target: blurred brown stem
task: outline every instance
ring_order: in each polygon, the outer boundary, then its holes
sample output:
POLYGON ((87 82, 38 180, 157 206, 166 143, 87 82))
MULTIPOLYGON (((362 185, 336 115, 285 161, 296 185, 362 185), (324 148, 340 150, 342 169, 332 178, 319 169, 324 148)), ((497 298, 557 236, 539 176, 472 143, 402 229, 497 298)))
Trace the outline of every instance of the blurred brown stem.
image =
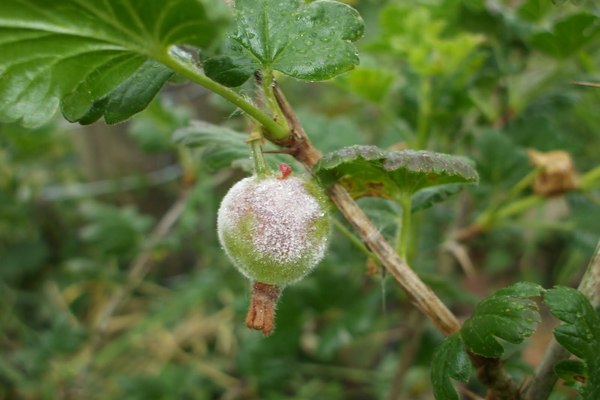
POLYGON ((135 258, 130 266, 127 278, 126 283, 115 292, 106 303, 99 314, 94 325, 95 333, 94 332, 93 346, 97 346, 106 332, 111 318, 123 302, 137 286, 141 283, 148 272, 152 264, 152 253, 156 245, 165 238, 179 219, 183 212, 188 198, 186 191, 179 198, 162 217, 148 237, 145 247, 135 258))

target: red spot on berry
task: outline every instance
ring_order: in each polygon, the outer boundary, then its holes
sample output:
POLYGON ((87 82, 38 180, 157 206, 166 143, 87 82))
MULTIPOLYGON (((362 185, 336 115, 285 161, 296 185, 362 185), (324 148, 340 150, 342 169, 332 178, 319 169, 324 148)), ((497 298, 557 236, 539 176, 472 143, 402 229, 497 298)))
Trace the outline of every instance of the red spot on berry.
POLYGON ((282 163, 279 164, 279 169, 281 173, 281 176, 277 178, 281 179, 285 179, 289 176, 291 175, 292 171, 291 167, 288 164, 282 163))

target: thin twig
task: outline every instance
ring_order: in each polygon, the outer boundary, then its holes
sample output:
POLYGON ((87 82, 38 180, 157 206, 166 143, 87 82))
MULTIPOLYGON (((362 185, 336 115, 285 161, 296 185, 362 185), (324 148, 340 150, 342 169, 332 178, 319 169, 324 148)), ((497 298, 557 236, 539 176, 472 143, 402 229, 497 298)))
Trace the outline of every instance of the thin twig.
POLYGON ((575 85, 586 86, 591 87, 600 88, 600 83, 593 82, 577 81, 570 82, 575 85))
POLYGON ((462 269, 464 273, 467 278, 472 279, 476 277, 476 271, 472 261, 467 251, 466 247, 455 240, 449 240, 443 244, 443 249, 453 256, 456 260, 462 269))
POLYGON ((183 193, 179 198, 164 215, 151 233, 147 241, 145 248, 135 258, 131 264, 126 283, 117 290, 105 305, 96 320, 95 327, 95 341, 102 337, 105 333, 112 317, 122 303, 137 286, 141 283, 151 267, 152 252, 157 244, 166 237, 180 217, 184 210, 188 198, 187 193, 183 193))
MULTIPOLYGON (((528 386, 524 388, 524 399, 539 400, 544 400, 548 398, 558 378, 554 371, 554 366, 559 362, 568 359, 570 353, 566 350, 553 338, 550 343, 539 366, 536 370, 534 378, 528 386)), ((590 301, 595 309, 600 303, 600 240, 596 247, 595 252, 580 283, 578 290, 582 292, 590 301)))
POLYGON ((403 288, 410 294, 414 304, 426 315, 443 334, 450 335, 460 329, 460 324, 457 319, 429 287, 425 285, 405 261, 399 256, 348 193, 340 184, 334 184, 329 191, 330 197, 344 216, 356 230, 366 245, 374 254, 378 256, 382 263, 403 288))

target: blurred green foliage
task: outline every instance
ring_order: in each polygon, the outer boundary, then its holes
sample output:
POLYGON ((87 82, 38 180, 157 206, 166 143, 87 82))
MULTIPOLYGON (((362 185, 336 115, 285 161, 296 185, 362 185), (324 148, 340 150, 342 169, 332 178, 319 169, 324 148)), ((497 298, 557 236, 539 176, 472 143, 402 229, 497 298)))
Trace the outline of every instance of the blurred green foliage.
MULTIPOLYGON (((10 124, 0 125, 0 399, 366 399, 387 398, 432 399, 428 373, 434 349, 443 339, 412 307, 402 290, 337 228, 327 258, 311 276, 285 290, 278 311, 276 332, 267 339, 243 327, 250 288, 229 263, 215 239, 215 216, 221 196, 243 173, 238 167, 216 170, 206 151, 178 147, 172 140, 173 133, 196 117, 243 132, 246 124, 230 105, 190 86, 170 86, 150 107, 127 124, 112 128, 93 126, 107 132, 117 130, 146 155, 161 154, 179 173, 156 180, 143 171, 126 172, 124 177, 107 177, 100 192, 90 178, 80 144, 82 129, 58 120, 34 131, 10 124), (183 196, 184 209, 167 234, 153 245, 149 237, 172 203, 183 196), (140 285, 128 292, 128 272, 137 255, 148 250, 150 272, 140 285), (98 317, 114 295, 125 288, 128 293, 101 336, 98 332, 98 317), (131 174, 137 177, 133 186, 122 182, 131 174)), ((372 144, 391 149, 410 147, 467 156, 476 161, 480 184, 413 216, 409 263, 460 317, 470 316, 476 299, 520 279, 545 285, 577 283, 600 235, 600 180, 591 175, 587 188, 543 200, 494 221, 487 229, 458 242, 455 235, 490 210, 502 210, 534 195, 529 185, 514 190, 531 171, 526 149, 563 150, 570 153, 580 177, 597 170, 600 159, 600 89, 573 83, 600 81, 600 8, 593 2, 530 0, 515 1, 435 0, 425 2, 359 0, 351 2, 366 19, 366 36, 357 43, 363 64, 331 82, 306 84, 281 76, 279 80, 315 145, 325 152, 354 144, 372 144)), ((363 199, 359 202, 391 241, 396 240, 399 206, 382 199, 363 199)), ((508 364, 512 371, 527 370, 526 362, 538 362, 542 354, 525 346, 515 349, 508 364)), ((565 388, 563 398, 574 398, 574 391, 565 388)), ((218 159, 219 168, 229 164, 226 159, 218 159)), ((111 152, 100 155, 111 163, 111 152)))

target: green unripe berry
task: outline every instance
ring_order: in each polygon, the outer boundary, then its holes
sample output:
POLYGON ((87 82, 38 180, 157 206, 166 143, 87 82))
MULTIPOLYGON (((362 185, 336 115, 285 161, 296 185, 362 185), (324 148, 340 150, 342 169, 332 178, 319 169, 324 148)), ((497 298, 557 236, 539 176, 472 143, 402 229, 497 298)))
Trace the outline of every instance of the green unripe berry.
POLYGON ((325 255, 329 232, 329 223, 326 198, 315 183, 297 177, 284 175, 280 177, 271 176, 263 177, 253 176, 241 180, 232 187, 223 199, 218 214, 218 234, 220 242, 231 260, 241 273, 253 281, 281 287, 299 280, 311 271, 325 255))

